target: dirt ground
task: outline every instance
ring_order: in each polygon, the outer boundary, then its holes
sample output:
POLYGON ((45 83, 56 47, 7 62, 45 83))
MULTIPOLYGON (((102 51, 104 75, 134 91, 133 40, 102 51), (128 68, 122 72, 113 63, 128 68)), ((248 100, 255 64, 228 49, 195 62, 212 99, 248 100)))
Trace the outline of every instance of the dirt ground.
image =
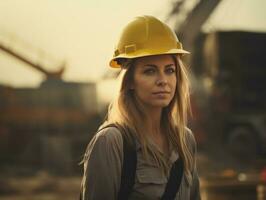
POLYGON ((79 193, 81 177, 60 177, 52 176, 45 172, 42 172, 34 176, 26 177, 17 177, 7 178, 4 180, 0 180, 0 200, 63 200, 61 199, 68 200, 72 200, 79 199, 79 193))

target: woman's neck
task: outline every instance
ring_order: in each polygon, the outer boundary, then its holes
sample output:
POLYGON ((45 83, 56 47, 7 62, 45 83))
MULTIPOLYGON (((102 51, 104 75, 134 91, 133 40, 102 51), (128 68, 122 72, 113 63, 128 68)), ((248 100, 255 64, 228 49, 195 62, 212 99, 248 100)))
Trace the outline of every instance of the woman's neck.
POLYGON ((148 125, 149 129, 148 133, 153 142, 159 150, 160 151, 164 154, 167 155, 169 155, 169 145, 166 138, 165 134, 162 129, 161 125, 161 121, 162 109, 152 109, 154 110, 149 110, 151 111, 147 113, 149 117, 148 120, 148 125))
POLYGON ((148 116, 147 123, 147 127, 148 129, 146 133, 148 134, 148 136, 153 142, 159 150, 159 151, 168 156, 169 154, 169 147, 165 134, 162 129, 161 124, 162 108, 154 109, 145 109, 146 113, 146 116, 148 116))
POLYGON ((151 109, 147 110, 148 121, 146 122, 148 122, 148 126, 151 132, 150 134, 160 134, 161 126, 161 119, 162 109, 160 108, 156 109, 151 109))

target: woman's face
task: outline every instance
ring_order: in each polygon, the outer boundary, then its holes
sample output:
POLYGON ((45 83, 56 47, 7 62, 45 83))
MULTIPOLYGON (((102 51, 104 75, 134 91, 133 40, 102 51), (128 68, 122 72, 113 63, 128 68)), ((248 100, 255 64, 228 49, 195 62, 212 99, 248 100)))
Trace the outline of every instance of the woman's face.
POLYGON ((176 88, 176 80, 177 82, 176 73, 176 67, 175 63, 173 59, 170 55, 159 55, 155 56, 151 56, 139 58, 135 61, 135 66, 132 89, 134 88, 135 94, 138 98, 145 106, 152 107, 158 107, 162 108, 167 106, 171 101, 174 96, 176 88))

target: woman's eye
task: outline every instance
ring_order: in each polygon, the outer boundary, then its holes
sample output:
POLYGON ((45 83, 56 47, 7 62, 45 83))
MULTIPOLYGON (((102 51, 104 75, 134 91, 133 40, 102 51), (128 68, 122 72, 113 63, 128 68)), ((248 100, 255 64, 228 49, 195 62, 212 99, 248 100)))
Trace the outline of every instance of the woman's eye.
POLYGON ((153 69, 148 69, 144 71, 145 74, 150 75, 155 73, 155 70, 153 69))
POLYGON ((168 68, 167 70, 166 68, 166 73, 169 74, 171 74, 175 72, 175 69, 173 68, 168 68))

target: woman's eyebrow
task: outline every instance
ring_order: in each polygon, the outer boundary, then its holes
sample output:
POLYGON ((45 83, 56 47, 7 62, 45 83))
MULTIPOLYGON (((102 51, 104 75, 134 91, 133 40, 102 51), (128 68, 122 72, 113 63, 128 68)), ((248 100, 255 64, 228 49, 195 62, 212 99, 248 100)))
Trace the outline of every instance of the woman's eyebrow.
POLYGON ((142 67, 150 67, 157 68, 157 65, 151 64, 146 64, 142 67))
POLYGON ((165 68, 171 67, 176 65, 174 64, 169 64, 164 66, 167 67, 165 68))
MULTIPOLYGON (((146 64, 142 67, 152 67, 157 68, 158 66, 154 64, 146 64)), ((169 64, 165 65, 166 69, 167 67, 176 66, 174 64, 169 64)))

